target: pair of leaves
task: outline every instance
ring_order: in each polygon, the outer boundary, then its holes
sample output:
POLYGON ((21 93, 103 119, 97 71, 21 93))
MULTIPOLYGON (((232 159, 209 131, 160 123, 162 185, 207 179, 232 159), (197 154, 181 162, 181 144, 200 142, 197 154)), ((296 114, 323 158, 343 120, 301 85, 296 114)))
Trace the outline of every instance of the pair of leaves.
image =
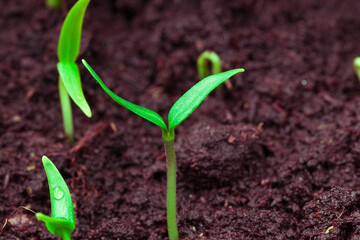
POLYGON ((73 205, 71 197, 70 192, 63 178, 58 170, 52 162, 45 156, 43 156, 42 160, 47 177, 49 186, 51 205, 51 217, 45 215, 41 213, 37 213, 36 216, 41 221, 45 222, 46 226, 50 233, 59 236, 64 239, 70 239, 70 234, 75 228, 75 217, 73 205))
POLYGON ((129 102, 113 93, 109 88, 107 88, 100 78, 85 60, 82 61, 84 65, 101 86, 108 95, 114 99, 117 103, 138 115, 160 127, 163 130, 169 132, 177 126, 184 120, 197 108, 207 95, 219 85, 234 75, 245 71, 241 68, 228 71, 209 76, 205 78, 196 84, 191 88, 182 96, 178 100, 171 108, 168 117, 168 128, 164 121, 159 114, 153 111, 129 102))
POLYGON ((84 112, 86 116, 91 117, 91 111, 89 106, 84 96, 81 84, 79 69, 75 63, 75 61, 79 53, 80 48, 82 25, 85 12, 90 0, 79 0, 71 9, 68 14, 66 18, 62 27, 59 39, 58 48, 58 52, 59 64, 58 62, 57 67, 60 77, 60 81, 63 81, 65 87, 67 92, 71 98, 80 109, 84 112))

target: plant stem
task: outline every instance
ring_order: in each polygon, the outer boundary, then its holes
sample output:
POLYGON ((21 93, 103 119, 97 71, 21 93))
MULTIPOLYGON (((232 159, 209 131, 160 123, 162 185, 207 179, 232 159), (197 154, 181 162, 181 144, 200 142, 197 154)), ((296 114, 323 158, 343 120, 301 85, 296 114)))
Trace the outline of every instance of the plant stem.
POLYGON ((167 216, 168 234, 170 240, 178 240, 179 236, 178 232, 176 216, 176 157, 174 147, 174 137, 175 139, 174 129, 172 129, 168 132, 163 130, 162 133, 163 140, 165 147, 167 162, 167 216))
POLYGON ((70 233, 67 232, 62 235, 62 240, 71 240, 70 233))
POLYGON ((74 129, 73 125, 72 112, 70 98, 62 81, 60 77, 59 79, 59 92, 61 105, 63 120, 64 131, 69 143, 72 144, 74 143, 74 129))

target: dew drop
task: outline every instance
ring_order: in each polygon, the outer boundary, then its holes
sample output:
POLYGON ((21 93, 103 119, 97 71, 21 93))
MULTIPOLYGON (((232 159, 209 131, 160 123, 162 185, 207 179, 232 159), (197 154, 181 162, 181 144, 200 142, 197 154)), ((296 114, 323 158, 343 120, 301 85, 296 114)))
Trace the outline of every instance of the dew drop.
POLYGON ((303 79, 302 81, 301 79, 301 83, 303 86, 307 85, 307 80, 303 79))
POLYGON ((76 98, 79 100, 82 100, 82 97, 78 95, 76 98))
POLYGON ((53 196, 54 194, 55 199, 59 200, 63 198, 64 194, 64 192, 62 188, 60 187, 55 187, 53 191, 53 196))

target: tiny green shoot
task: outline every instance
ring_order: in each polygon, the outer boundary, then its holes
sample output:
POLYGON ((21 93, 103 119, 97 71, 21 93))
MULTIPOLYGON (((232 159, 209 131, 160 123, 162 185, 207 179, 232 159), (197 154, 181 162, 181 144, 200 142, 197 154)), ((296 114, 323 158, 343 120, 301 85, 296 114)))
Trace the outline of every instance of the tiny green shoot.
POLYGON ((360 57, 356 57, 354 60, 353 64, 354 70, 360 82, 360 57))
POLYGON ((70 10, 64 21, 59 38, 58 49, 58 57, 59 61, 57 67, 59 74, 59 92, 62 111, 64 130, 70 144, 74 143, 74 131, 70 98, 74 101, 77 106, 83 111, 86 116, 91 117, 92 114, 89 106, 84 96, 81 84, 79 69, 75 62, 80 50, 81 35, 83 19, 85 14, 86 9, 90 0, 78 0, 74 6, 70 10))
MULTIPOLYGON (((198 57, 197 62, 197 68, 200 81, 201 80, 210 75, 208 68, 208 64, 211 64, 211 74, 216 74, 221 72, 222 70, 222 66, 220 57, 215 52, 211 51, 205 51, 198 57)), ((219 85, 216 89, 223 94, 226 92, 226 89, 230 89, 232 88, 230 81, 226 81, 223 83, 227 86, 225 88, 223 84, 219 85)))
POLYGON ((49 8, 61 8, 62 4, 62 0, 46 0, 46 6, 49 8))
POLYGON ((45 222, 48 231, 54 235, 60 236, 64 240, 71 240, 70 236, 72 232, 75 228, 75 217, 74 210, 71 197, 70 192, 63 178, 55 166, 50 159, 43 155, 42 160, 47 177, 49 186, 51 205, 51 217, 45 215, 41 213, 37 213, 36 216, 41 221, 45 222))
POLYGON ((208 70, 208 63, 209 61, 212 65, 212 74, 216 74, 221 72, 221 62, 220 58, 215 52, 211 51, 205 51, 198 57, 197 61, 197 65, 198 73, 200 80, 201 80, 210 75, 210 74, 208 70))
POLYGON ((85 60, 82 61, 84 65, 101 86, 106 93, 116 102, 127 109, 160 127, 162 131, 162 138, 164 143, 167 160, 167 220, 169 239, 172 240, 176 240, 179 238, 177 226, 176 213, 176 157, 174 147, 175 132, 174 129, 192 113, 212 90, 225 81, 234 75, 245 71, 241 68, 209 76, 198 82, 182 96, 178 100, 171 108, 168 117, 168 127, 165 123, 161 116, 155 112, 127 101, 114 93, 108 88, 106 86, 95 72, 85 60))

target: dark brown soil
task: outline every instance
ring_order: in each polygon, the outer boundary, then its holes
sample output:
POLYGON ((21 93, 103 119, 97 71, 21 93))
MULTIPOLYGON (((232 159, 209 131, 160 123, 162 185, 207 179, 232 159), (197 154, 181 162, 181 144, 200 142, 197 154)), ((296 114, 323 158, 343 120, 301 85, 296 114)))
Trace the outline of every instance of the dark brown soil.
MULTIPOLYGON (((352 69, 352 61, 360 52, 360 2, 349 0, 230 1, 222 0, 195 1, 135 0, 92 0, 84 22, 82 56, 92 65, 109 87, 124 98, 156 111, 165 116, 173 103, 197 81, 196 58, 206 49, 217 51, 223 61, 225 70, 244 66, 246 72, 231 79, 233 90, 225 96, 213 93, 176 131, 176 148, 178 160, 178 222, 181 239, 360 239, 360 85, 352 69)), ((85 69, 80 65, 85 94, 93 111, 93 118, 88 119, 74 106, 77 146, 68 146, 63 133, 57 85, 56 54, 57 40, 62 22, 73 1, 67 1, 62 10, 48 10, 40 0, 2 1, 0 11, 0 224, 18 206, 28 206, 35 211, 51 214, 47 182, 40 158, 44 153, 52 160, 66 179, 73 197, 77 221, 72 239, 167 239, 165 198, 166 186, 166 164, 160 129, 114 103, 100 88, 85 69)), ((10 219, 0 239, 57 239, 48 233, 43 223, 37 221, 31 212, 19 210, 10 219)))

